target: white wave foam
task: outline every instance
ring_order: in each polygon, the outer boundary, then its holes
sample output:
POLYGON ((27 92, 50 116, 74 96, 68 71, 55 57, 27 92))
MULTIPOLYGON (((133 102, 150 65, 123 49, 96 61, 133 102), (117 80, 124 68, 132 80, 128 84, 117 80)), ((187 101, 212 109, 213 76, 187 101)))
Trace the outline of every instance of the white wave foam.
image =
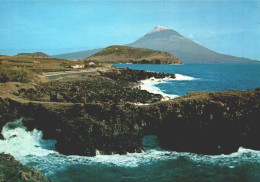
POLYGON ((4 126, 2 130, 2 134, 5 138, 5 140, 0 140, 0 153, 2 152, 6 153, 10 153, 16 157, 16 158, 20 158, 29 155, 41 156, 45 156, 52 153, 55 153, 55 151, 46 149, 45 148, 53 149, 56 142, 55 140, 43 140, 42 137, 43 136, 42 132, 35 129, 32 131, 26 131, 26 128, 22 126, 22 119, 19 119, 14 122, 8 123, 4 126))
POLYGON ((228 155, 218 155, 214 156, 210 155, 203 155, 185 152, 180 152, 168 151, 157 148, 158 149, 150 149, 145 152, 141 153, 128 153, 124 155, 115 154, 113 155, 100 155, 93 157, 69 156, 66 157, 67 162, 69 161, 73 163, 90 164, 94 165, 100 163, 103 165, 110 165, 122 167, 137 167, 141 165, 145 165, 160 161, 178 160, 180 158, 192 161, 196 163, 201 163, 217 165, 222 166, 228 166, 226 167, 234 166, 242 161, 253 162, 260 162, 260 152, 252 150, 244 149, 241 147, 238 152, 233 153, 228 155), (240 151, 243 150, 243 152, 240 151))
POLYGON ((169 78, 157 79, 153 77, 152 78, 144 80, 139 81, 141 82, 140 88, 141 90, 145 90, 151 93, 155 94, 159 94, 163 96, 163 100, 167 100, 172 99, 178 97, 178 95, 164 93, 164 92, 160 90, 161 89, 155 86, 161 83, 165 83, 167 81, 172 79, 173 78, 169 78))
POLYGON ((175 79, 172 80, 181 81, 188 81, 195 80, 197 79, 193 77, 180 74, 175 74, 175 79))
POLYGON ((143 103, 137 102, 139 103, 133 103, 136 105, 150 105, 147 103, 143 103))
POLYGON ((141 82, 140 88, 141 86, 141 90, 145 90, 151 93, 155 94, 159 94, 163 96, 163 100, 167 100, 176 98, 179 95, 172 94, 168 94, 163 92, 160 88, 156 87, 156 85, 163 83, 165 83, 169 81, 189 81, 197 79, 193 77, 180 74, 175 74, 175 78, 171 78, 167 77, 162 79, 157 79, 153 77, 149 79, 139 81, 141 82))
MULTIPOLYGON (((94 157, 72 156, 67 156, 60 154, 52 149, 55 143, 55 140, 42 140, 42 132, 37 130, 27 131, 25 127, 23 127, 20 120, 4 126, 2 132, 6 140, 0 140, 0 152, 10 153, 16 157, 20 161, 25 164, 29 164, 41 170, 46 175, 51 175, 59 171, 66 170, 69 166, 76 165, 82 165, 91 166, 99 164, 109 166, 130 167, 137 167, 141 165, 147 165, 161 161, 176 160, 181 159, 193 161, 199 165, 204 164, 202 163, 230 167, 237 166, 241 161, 252 162, 260 162, 260 151, 256 151, 247 149, 241 147, 238 151, 229 155, 219 155, 215 156, 194 154, 193 153, 175 152, 163 150, 158 147, 155 141, 151 141, 153 138, 147 141, 149 145, 157 146, 142 153, 129 153, 125 155, 102 155, 97 151, 98 155, 94 157), (17 127, 13 127, 15 123, 17 127)), ((156 140, 155 136, 154 140, 156 140)))

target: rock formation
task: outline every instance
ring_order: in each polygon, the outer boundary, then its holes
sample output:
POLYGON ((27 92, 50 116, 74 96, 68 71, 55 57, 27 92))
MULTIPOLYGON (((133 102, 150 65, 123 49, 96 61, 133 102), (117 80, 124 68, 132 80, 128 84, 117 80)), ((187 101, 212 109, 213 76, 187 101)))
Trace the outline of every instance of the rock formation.
MULTIPOLYGON (((138 152, 145 150, 141 144, 141 140, 143 136, 151 134, 157 135, 159 139, 161 147, 170 150, 191 152, 207 154, 223 154, 235 152, 241 146, 253 149, 260 150, 260 143, 255 139, 260 137, 260 125, 259 121, 260 115, 260 91, 259 90, 245 91, 205 92, 195 92, 176 99, 162 102, 157 102, 140 106, 126 100, 121 102, 111 102, 87 103, 83 101, 74 103, 61 101, 51 102, 44 101, 22 100, 15 97, 0 97, 0 105, 1 127, 8 121, 22 117, 24 125, 30 130, 35 128, 42 130, 46 139, 57 139, 56 149, 63 154, 71 154, 92 156, 96 154, 96 150, 106 154, 133 152, 138 152)), ((112 78, 116 74, 112 73, 106 74, 112 78)), ((122 74, 122 79, 127 79, 127 74, 122 74)), ((78 83, 78 91, 82 89, 78 83)))
POLYGON ((22 165, 20 162, 16 161, 14 157, 12 155, 8 154, 1 153, 0 156, 0 181, 4 181, 25 182, 30 181, 34 182, 38 181, 43 182, 50 182, 53 181, 44 176, 37 170, 33 168, 22 165))

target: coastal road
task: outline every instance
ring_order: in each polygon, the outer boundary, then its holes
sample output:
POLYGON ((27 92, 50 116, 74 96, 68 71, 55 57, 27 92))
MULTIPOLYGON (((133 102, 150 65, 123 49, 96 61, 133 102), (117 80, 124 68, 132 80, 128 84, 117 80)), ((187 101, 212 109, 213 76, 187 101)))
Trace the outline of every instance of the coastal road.
POLYGON ((87 75, 94 75, 98 74, 98 71, 105 71, 109 69, 103 68, 95 68, 97 69, 83 70, 71 71, 55 72, 48 72, 41 74, 45 77, 50 79, 51 80, 55 80, 60 79, 64 77, 72 76, 87 75))

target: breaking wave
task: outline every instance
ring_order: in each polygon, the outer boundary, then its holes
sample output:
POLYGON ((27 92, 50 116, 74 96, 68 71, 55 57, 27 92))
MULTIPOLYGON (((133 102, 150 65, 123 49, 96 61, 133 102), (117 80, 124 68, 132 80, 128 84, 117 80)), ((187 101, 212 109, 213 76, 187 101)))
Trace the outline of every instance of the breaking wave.
POLYGON ((182 153, 171 151, 167 151, 160 148, 157 136, 147 136, 143 138, 143 144, 147 149, 147 151, 142 153, 129 153, 125 155, 98 155, 94 157, 88 157, 72 155, 68 156, 63 155, 54 150, 54 146, 56 142, 55 140, 42 140, 42 132, 35 129, 32 131, 28 131, 22 124, 22 119, 16 120, 18 121, 7 123, 3 128, 2 133, 6 140, 0 140, 0 152, 9 153, 15 156, 15 158, 24 164, 37 168, 44 174, 57 180, 72 168, 76 168, 81 167, 80 174, 82 169, 88 176, 89 169, 95 168, 97 166, 107 169, 114 168, 123 169, 127 168, 129 169, 147 166, 152 166, 158 163, 165 163, 171 161, 177 163, 184 160, 195 165, 209 165, 227 167, 231 169, 243 162, 247 162, 260 163, 260 152, 243 148, 241 148, 236 152, 229 155, 219 155, 215 156, 194 154, 192 153, 182 153), (61 176, 55 177, 58 173, 61 176))
POLYGON ((42 132, 35 129, 31 131, 27 131, 25 127, 24 127, 22 123, 22 119, 15 120, 17 121, 7 123, 3 128, 2 131, 2 135, 4 136, 5 140, 0 140, 0 152, 9 153, 13 155, 17 158, 25 157, 26 156, 30 155, 41 156, 45 156, 49 154, 55 153, 54 148, 56 141, 54 140, 44 140, 42 139, 43 135, 42 132))
POLYGON ((172 80, 181 81, 188 81, 194 80, 198 79, 193 77, 180 74, 175 74, 175 79, 172 80))
POLYGON ((170 94, 164 93, 161 89, 156 86, 163 83, 166 83, 170 81, 190 81, 195 80, 197 79, 193 77, 180 74, 175 74, 175 78, 171 78, 167 77, 162 79, 157 79, 153 77, 152 78, 140 81, 141 83, 140 88, 141 90, 145 90, 151 93, 155 94, 159 94, 163 96, 163 100, 166 100, 173 99, 180 96, 174 94, 170 94))

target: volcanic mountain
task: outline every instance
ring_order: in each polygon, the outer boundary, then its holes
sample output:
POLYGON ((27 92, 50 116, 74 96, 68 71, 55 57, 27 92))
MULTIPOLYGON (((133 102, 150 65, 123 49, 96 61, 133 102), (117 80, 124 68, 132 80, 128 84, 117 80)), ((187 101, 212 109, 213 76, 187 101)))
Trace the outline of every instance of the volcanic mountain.
MULTIPOLYGON (((126 45, 131 47, 144 48, 161 51, 170 53, 182 59, 183 62, 213 62, 211 63, 218 62, 224 63, 235 62, 253 62, 253 60, 245 58, 232 56, 218 53, 207 48, 183 36, 174 30, 161 26, 157 26, 152 30, 136 41, 126 45)), ((95 50, 90 50, 71 53, 58 55, 52 57, 58 58, 71 59, 76 59, 85 58, 90 56, 102 50, 103 49, 93 49, 95 50)))
POLYGON ((72 60, 83 59, 87 57, 89 57, 97 53, 102 50, 104 49, 102 48, 98 49, 95 49, 82 51, 67 53, 57 55, 53 55, 52 57, 62 59, 67 59, 72 60))
POLYGON ((146 48, 163 51, 170 53, 179 57, 185 62, 246 62, 251 61, 250 59, 232 56, 218 53, 198 44, 191 40, 186 38, 174 30, 161 26, 157 26, 151 31, 136 41, 127 45, 129 46, 142 48, 146 48))
POLYGON ((178 58, 169 53, 165 52, 142 48, 137 48, 125 46, 120 46, 116 45, 114 46, 110 46, 93 55, 89 57, 85 60, 92 61, 111 63, 127 63, 156 64, 182 64, 181 59, 178 58))

